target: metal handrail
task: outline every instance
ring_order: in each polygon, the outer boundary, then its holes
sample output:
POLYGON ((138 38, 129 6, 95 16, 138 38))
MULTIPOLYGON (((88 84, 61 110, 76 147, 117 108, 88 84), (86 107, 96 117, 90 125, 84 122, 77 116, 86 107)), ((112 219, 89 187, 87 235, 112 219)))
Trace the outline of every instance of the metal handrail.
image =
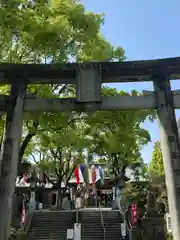
POLYGON ((103 239, 106 240, 106 231, 105 227, 104 220, 102 212, 100 208, 100 202, 99 205, 99 209, 101 218, 101 222, 103 229, 103 235, 104 233, 103 239))
POLYGON ((126 209, 125 208, 121 203, 121 208, 126 222, 128 225, 129 228, 130 226, 130 229, 133 228, 132 224, 130 220, 128 221, 126 217, 127 216, 126 213, 128 213, 128 210, 126 209))
POLYGON ((31 213, 28 212, 28 215, 26 216, 28 216, 26 221, 25 222, 23 230, 26 235, 28 231, 31 224, 31 223, 35 210, 31 213))
POLYGON ((76 223, 79 224, 79 210, 80 209, 76 208, 76 223))
POLYGON ((122 213, 119 208, 119 213, 122 214, 123 214, 124 224, 125 222, 126 228, 128 233, 126 234, 128 234, 130 239, 131 239, 131 231, 133 227, 130 220, 128 222, 127 217, 128 210, 125 209, 125 207, 121 205, 122 213))
POLYGON ((28 231, 31 224, 32 219, 36 208, 36 203, 34 203, 32 207, 33 208, 29 208, 33 211, 29 212, 31 211, 28 211, 26 217, 25 216, 25 221, 22 231, 23 229, 23 231, 26 235, 28 231))
POLYGON ((128 210, 125 210, 124 208, 124 213, 123 211, 125 221, 126 221, 128 228, 131 229, 133 228, 133 226, 129 218, 128 217, 128 210))

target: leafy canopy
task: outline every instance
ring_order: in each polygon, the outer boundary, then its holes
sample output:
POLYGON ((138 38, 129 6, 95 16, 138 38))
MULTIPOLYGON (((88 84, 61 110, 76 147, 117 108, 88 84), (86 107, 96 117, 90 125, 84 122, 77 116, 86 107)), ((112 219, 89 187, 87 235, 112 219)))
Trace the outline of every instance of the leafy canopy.
MULTIPOLYGON (((2 62, 23 63, 54 63, 74 61, 122 61, 124 58, 124 52, 122 48, 112 46, 100 33, 100 28, 104 21, 104 15, 91 12, 86 12, 83 5, 79 1, 71 0, 31 1, 21 0, 11 1, 4 2, 0 10, 0 54, 2 62)), ((24 126, 23 136, 20 154, 20 162, 23 156, 27 156, 36 149, 36 139, 41 146, 38 150, 50 154, 49 149, 53 150, 75 152, 84 156, 84 151, 88 152, 89 156, 95 154, 106 159, 111 168, 114 168, 114 172, 118 172, 121 165, 128 164, 141 160, 140 151, 145 144, 151 140, 148 131, 142 128, 141 124, 151 113, 146 110, 141 111, 109 111, 90 113, 83 113, 79 114, 75 113, 46 113, 33 115, 27 114, 24 126), (36 137, 35 141, 31 140, 36 137)), ((75 91, 73 86, 63 86, 47 84, 48 85, 30 85, 27 92, 33 96, 54 98, 74 96, 75 91)), ((120 95, 130 95, 127 93, 110 88, 104 86, 103 91, 103 95, 107 96, 120 95)), ((0 89, 2 93, 8 92, 8 88, 4 87, 0 89)), ((131 95, 138 95, 136 91, 132 91, 131 95)))
POLYGON ((159 177, 164 176, 165 173, 164 172, 163 160, 162 153, 160 145, 160 143, 158 140, 154 145, 153 153, 151 162, 150 162, 149 166, 149 170, 152 175, 159 177))
MULTIPOLYGON (((109 169, 113 169, 115 175, 120 172, 120 168, 124 165, 128 165, 134 162, 141 161, 141 154, 140 152, 145 144, 147 144, 151 139, 148 131, 142 128, 142 124, 148 116, 152 121, 154 117, 151 112, 147 110, 137 111, 130 111, 124 110, 122 111, 107 111, 91 113, 87 121, 89 125, 87 128, 86 133, 91 139, 92 141, 89 151, 101 156, 101 162, 104 157, 104 161, 109 165, 109 169)), ((108 96, 112 96, 119 95, 123 96, 132 95, 138 95, 138 93, 133 90, 130 94, 122 91, 118 91, 114 89, 107 87, 103 87, 103 95, 108 96)))
MULTIPOLYGON (((104 21, 104 14, 98 14, 91 12, 86 12, 83 5, 79 1, 71 0, 43 0, 38 1, 16 0, 1 1, 0 14, 0 52, 1 62, 16 63, 55 63, 75 61, 110 61, 115 60, 120 61, 124 59, 124 52, 122 48, 112 46, 100 33, 100 28, 104 21)), ((26 114, 26 121, 24 121, 23 137, 20 152, 20 162, 24 156, 27 156, 32 149, 33 144, 32 140, 36 135, 49 130, 50 126, 57 128, 66 126, 66 122, 67 118, 66 114, 58 113, 55 114, 46 113, 33 115, 26 114)), ((65 96, 72 96, 75 92, 73 86, 62 85, 64 86, 47 84, 48 85, 30 85, 28 88, 28 94, 40 97, 55 98, 65 96)), ((0 86, 1 94, 9 93, 9 86, 0 86)), ((0 123, 0 133, 4 126, 2 120, 0 123)))

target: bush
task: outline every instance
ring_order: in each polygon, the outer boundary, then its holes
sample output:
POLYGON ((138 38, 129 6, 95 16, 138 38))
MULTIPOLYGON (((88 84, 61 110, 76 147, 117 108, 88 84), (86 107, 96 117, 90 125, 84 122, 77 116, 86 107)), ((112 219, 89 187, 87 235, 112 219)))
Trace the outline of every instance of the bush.
POLYGON ((167 240, 173 240, 173 238, 172 234, 168 234, 167 236, 167 240))
POLYGON ((14 228, 11 228, 11 231, 9 240, 25 240, 26 239, 26 235, 22 232, 19 231, 14 228))

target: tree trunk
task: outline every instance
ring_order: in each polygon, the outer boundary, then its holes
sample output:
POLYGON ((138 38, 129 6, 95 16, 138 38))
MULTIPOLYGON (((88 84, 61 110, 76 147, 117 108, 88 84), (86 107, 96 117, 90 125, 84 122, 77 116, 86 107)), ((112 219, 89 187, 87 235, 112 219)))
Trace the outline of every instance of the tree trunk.
POLYGON ((28 145, 31 140, 36 134, 37 133, 28 133, 25 138, 20 148, 19 158, 18 165, 18 176, 21 176, 22 172, 22 159, 24 155, 26 149, 28 145))
POLYGON ((26 86, 23 84, 14 83, 16 84, 12 84, 11 89, 10 101, 7 110, 6 129, 6 133, 4 145, 3 157, 1 169, 0 182, 0 240, 9 240, 12 207, 12 200, 15 189, 15 182, 17 174, 17 168, 19 157, 19 152, 21 136, 23 120, 23 110, 24 98, 26 90, 26 86))
POLYGON ((33 124, 34 132, 29 132, 24 139, 24 140, 20 148, 19 156, 18 169, 18 175, 21 175, 22 173, 22 159, 24 155, 25 151, 28 146, 28 145, 33 137, 35 136, 38 128, 39 123, 38 119, 37 121, 33 121, 33 124))

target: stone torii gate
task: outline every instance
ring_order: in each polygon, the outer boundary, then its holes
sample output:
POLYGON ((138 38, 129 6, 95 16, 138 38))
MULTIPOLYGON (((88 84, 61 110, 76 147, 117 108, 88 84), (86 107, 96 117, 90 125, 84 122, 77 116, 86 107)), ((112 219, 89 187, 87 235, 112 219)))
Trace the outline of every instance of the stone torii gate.
POLYGON ((11 218, 12 198, 15 187, 15 180, 17 172, 18 157, 21 137, 23 118, 23 112, 38 112, 79 111, 113 110, 130 109, 157 109, 157 113, 159 120, 161 139, 161 146, 163 155, 170 212, 172 217, 172 221, 174 240, 180 240, 180 148, 174 108, 180 108, 180 93, 171 91, 170 83, 170 79, 180 79, 180 57, 176 58, 154 60, 125 62, 120 63, 114 62, 71 64, 0 64, 0 84, 11 84, 11 91, 9 96, 0 95, 0 112, 7 112, 6 127, 6 133, 1 167, 0 186, 0 240, 7 240, 9 227, 11 218), (28 84, 76 84, 76 99, 46 99, 27 97, 26 90, 28 84), (124 82, 140 82, 142 81, 153 81, 154 85, 154 91, 143 96, 111 96, 101 97, 101 83, 124 82))

